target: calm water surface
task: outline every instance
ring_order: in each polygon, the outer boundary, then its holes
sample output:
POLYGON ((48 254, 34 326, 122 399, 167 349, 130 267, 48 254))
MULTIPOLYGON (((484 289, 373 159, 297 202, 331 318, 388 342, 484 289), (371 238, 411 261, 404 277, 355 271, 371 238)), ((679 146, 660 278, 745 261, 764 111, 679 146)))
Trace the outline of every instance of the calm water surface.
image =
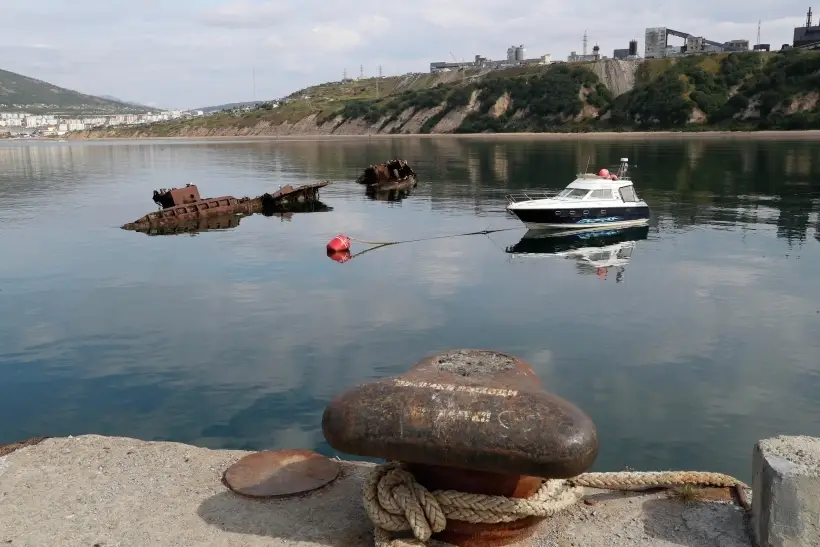
POLYGON ((690 468, 726 472, 750 480, 751 448, 757 439, 779 433, 820 435, 820 142, 622 142, 472 141, 445 138, 308 142, 247 142, 7 143, 0 150, 0 444, 38 435, 96 433, 247 449, 301 447, 334 453, 325 443, 319 425, 325 404, 348 386, 401 372, 432 352, 461 347, 481 347, 510 352, 530 362, 550 390, 575 402, 596 421, 602 446, 596 470, 690 468), (503 210, 505 192, 562 188, 591 157, 591 167, 615 165, 625 155, 632 161, 637 188, 655 212, 648 232, 621 246, 622 264, 601 269, 603 254, 560 255, 553 244, 518 246, 526 230, 503 210), (321 193, 331 212, 245 219, 235 229, 155 238, 118 227, 154 209, 151 190, 196 182, 203 195, 257 195, 286 183, 301 184, 323 179, 337 181, 321 193), (395 156, 409 160, 422 179, 412 196, 398 202, 370 200, 353 180, 365 165, 395 156), (488 229, 515 228, 487 236, 441 239, 383 248, 341 264, 328 259, 323 246, 339 231, 366 240, 399 240, 488 229))

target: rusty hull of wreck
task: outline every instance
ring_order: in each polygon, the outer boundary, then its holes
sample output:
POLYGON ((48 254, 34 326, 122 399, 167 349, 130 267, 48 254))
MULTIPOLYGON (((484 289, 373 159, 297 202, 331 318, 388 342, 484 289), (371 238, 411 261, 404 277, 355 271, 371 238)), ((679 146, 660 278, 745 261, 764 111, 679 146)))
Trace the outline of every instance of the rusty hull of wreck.
POLYGON ((296 187, 289 184, 272 193, 266 193, 255 198, 227 196, 211 198, 201 198, 197 186, 190 184, 182 188, 154 191, 152 200, 163 208, 148 214, 131 223, 123 225, 121 229, 139 231, 152 231, 170 229, 181 226, 183 232, 189 231, 192 226, 209 225, 208 219, 225 219, 230 216, 246 216, 258 213, 269 214, 303 210, 322 210, 322 207, 312 207, 319 204, 319 189, 329 185, 330 180, 296 187))
POLYGON ((384 190, 408 190, 417 186, 417 175, 405 160, 395 159, 386 161, 376 165, 371 165, 364 169, 364 171, 356 180, 357 183, 367 185, 368 192, 373 189, 384 190))

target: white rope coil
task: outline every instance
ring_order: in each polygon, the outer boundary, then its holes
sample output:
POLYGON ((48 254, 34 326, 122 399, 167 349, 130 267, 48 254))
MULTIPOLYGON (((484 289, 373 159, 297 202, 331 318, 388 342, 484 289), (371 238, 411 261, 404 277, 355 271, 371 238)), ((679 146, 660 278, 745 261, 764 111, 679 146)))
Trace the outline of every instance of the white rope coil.
POLYGON ((447 519, 473 523, 507 523, 531 516, 546 517, 554 515, 572 506, 583 497, 583 487, 616 490, 629 490, 639 488, 691 485, 748 488, 744 483, 730 476, 717 473, 677 471, 661 472, 632 472, 586 473, 567 480, 546 480, 537 492, 529 498, 513 498, 446 490, 427 491, 399 462, 390 462, 376 467, 365 482, 363 495, 364 507, 375 528, 375 547, 424 546, 433 534, 445 530, 447 519), (415 540, 391 540, 390 532, 412 531, 415 540))

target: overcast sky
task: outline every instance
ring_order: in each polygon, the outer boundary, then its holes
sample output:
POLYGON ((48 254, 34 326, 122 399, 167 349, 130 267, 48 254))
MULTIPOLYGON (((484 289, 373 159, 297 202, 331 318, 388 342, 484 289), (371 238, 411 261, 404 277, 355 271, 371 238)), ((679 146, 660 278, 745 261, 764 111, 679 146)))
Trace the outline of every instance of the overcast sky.
POLYGON ((565 60, 571 50, 581 52, 584 29, 588 32, 590 48, 598 42, 604 55, 611 56, 614 48, 627 47, 629 39, 637 38, 641 55, 646 26, 664 26, 715 40, 747 39, 755 43, 758 20, 762 20, 761 41, 777 49, 784 43, 791 43, 793 28, 804 24, 809 0, 742 0, 667 2, 653 8, 652 3, 634 0, 561 1, 549 0, 507 2, 484 0, 288 0, 2 0, 3 31, 0 35, 0 68, 38 78, 75 90, 169 108, 189 108, 282 96, 308 85, 340 79, 345 68, 349 76, 358 76, 361 64, 365 75, 375 75, 380 64, 385 75, 428 71, 430 61, 472 58, 477 53, 493 59, 505 58, 508 45, 525 44, 528 58, 551 52, 553 58, 565 60), (256 93, 252 84, 255 69, 256 93))

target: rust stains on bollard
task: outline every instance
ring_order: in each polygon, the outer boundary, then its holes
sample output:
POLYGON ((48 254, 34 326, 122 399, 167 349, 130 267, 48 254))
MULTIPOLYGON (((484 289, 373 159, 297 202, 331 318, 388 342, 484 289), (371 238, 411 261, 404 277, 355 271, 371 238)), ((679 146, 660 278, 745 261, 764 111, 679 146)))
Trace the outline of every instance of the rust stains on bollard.
POLYGON ((588 469, 596 458, 598 450, 597 434, 592 420, 572 403, 545 391, 531 367, 517 358, 496 352, 481 350, 459 350, 436 355, 423 360, 402 376, 384 379, 353 388, 332 401, 323 414, 323 432, 330 445, 345 453, 423 464, 448 466, 464 469, 555 478, 573 477, 588 469))
POLYGON ((260 498, 280 497, 304 493, 324 486, 336 479, 340 471, 339 463, 314 452, 305 450, 282 450, 257 452, 244 457, 235 463, 225 471, 223 479, 226 485, 233 491, 241 495, 260 498))
MULTIPOLYGON (((512 497, 529 497, 540 488, 542 478, 568 478, 586 471, 596 459, 599 448, 596 429, 590 418, 572 403, 545 391, 535 373, 527 363, 510 355, 484 350, 455 350, 425 358, 402 376, 388 378, 355 387, 333 400, 323 414, 323 431, 328 444, 345 453, 405 462, 418 482, 430 490, 445 489, 512 497)), ((504 545, 528 536, 540 518, 527 518, 504 524, 477 524, 448 520, 447 528, 435 537, 457 545, 504 545)))

